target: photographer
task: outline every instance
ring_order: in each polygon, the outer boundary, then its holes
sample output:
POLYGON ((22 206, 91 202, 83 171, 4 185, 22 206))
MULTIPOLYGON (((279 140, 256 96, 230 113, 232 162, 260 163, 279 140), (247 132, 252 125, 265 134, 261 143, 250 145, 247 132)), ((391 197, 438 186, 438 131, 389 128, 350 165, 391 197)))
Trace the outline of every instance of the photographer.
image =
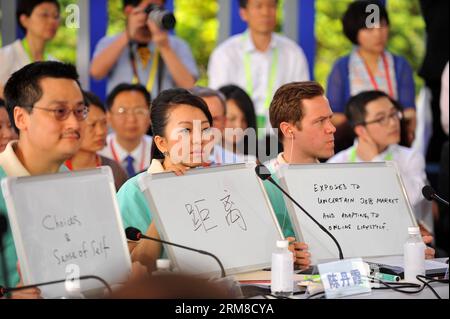
POLYGON ((174 24, 163 27, 161 22, 156 22, 152 16, 165 14, 158 9, 164 5, 165 0, 123 0, 124 12, 127 19, 127 26, 124 32, 115 36, 102 38, 97 45, 91 65, 90 74, 97 79, 102 79, 108 76, 107 93, 120 83, 142 83, 153 96, 157 96, 160 91, 174 87, 189 88, 193 87, 198 76, 198 71, 189 46, 182 40, 169 34, 164 28, 171 28, 174 24))

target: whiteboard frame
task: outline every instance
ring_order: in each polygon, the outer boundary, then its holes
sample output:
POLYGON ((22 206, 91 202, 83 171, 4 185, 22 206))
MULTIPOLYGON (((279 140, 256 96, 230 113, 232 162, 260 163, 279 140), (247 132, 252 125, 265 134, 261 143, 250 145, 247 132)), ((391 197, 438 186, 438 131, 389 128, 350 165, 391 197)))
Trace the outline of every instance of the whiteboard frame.
MULTIPOLYGON (((153 216, 152 221, 154 221, 161 239, 167 239, 167 241, 171 241, 161 220, 160 216, 161 212, 157 209, 155 200, 151 193, 149 182, 153 180, 164 179, 176 179, 180 177, 171 172, 162 172, 164 173, 150 174, 146 174, 140 177, 138 183, 142 192, 144 192, 146 198, 153 216)), ((243 169, 255 169, 257 163, 251 162, 247 163, 224 165, 216 165, 206 168, 189 170, 184 174, 187 176, 191 176, 208 174, 213 172, 229 171, 243 169)), ((285 239, 275 213, 273 209, 262 181, 256 174, 256 171, 254 175, 257 181, 264 198, 264 204, 266 205, 271 216, 272 221, 277 230, 277 234, 280 240, 285 239)), ((270 261, 266 263, 251 265, 244 267, 225 268, 226 275, 230 275, 258 270, 259 270, 272 266, 270 261)), ((175 268, 181 271, 177 257, 173 246, 162 244, 175 268)), ((220 275, 220 270, 218 267, 218 270, 213 272, 208 272, 198 273, 199 276, 211 276, 220 275)))
MULTIPOLYGON (((365 167, 369 168, 373 167, 377 168, 390 167, 394 169, 405 203, 412 226, 418 226, 417 222, 410 203, 405 187, 397 166, 396 162, 392 161, 387 161, 383 162, 369 162, 347 163, 329 163, 307 164, 281 164, 279 170, 277 171, 277 175, 280 181, 281 186, 291 195, 293 190, 289 190, 285 177, 286 171, 296 169, 300 170, 327 169, 335 168, 340 166, 349 169, 353 167, 359 167, 357 168, 365 167)), ((298 220, 296 210, 296 206, 283 193, 283 196, 296 237, 302 242, 304 242, 304 238, 299 221, 298 220)), ((383 255, 379 256, 359 256, 363 258, 371 258, 386 257, 391 255, 383 255)), ((351 258, 345 256, 345 251, 343 247, 344 258, 351 258)), ((294 197, 297 202, 301 203, 298 199, 294 197)), ((322 230, 316 225, 318 231, 322 230)), ((333 242, 332 245, 336 245, 333 242)))
MULTIPOLYGON (((70 179, 79 177, 107 175, 108 182, 110 187, 116 221, 119 231, 125 256, 128 255, 130 258, 126 260, 126 265, 131 275, 131 259, 126 238, 122 220, 116 196, 116 191, 112 169, 108 166, 102 166, 95 169, 87 169, 76 171, 59 172, 59 173, 32 176, 16 177, 6 177, 0 181, 6 206, 8 213, 9 222, 13 237, 17 256, 24 285, 31 285, 37 283, 34 277, 33 267, 29 262, 25 252, 24 244, 22 240, 23 236, 16 217, 18 213, 14 199, 13 189, 19 184, 34 183, 44 181, 52 181, 70 179)), ((93 289, 80 290, 81 293, 89 293, 93 289)), ((119 283, 107 283, 111 286, 119 283)), ((53 280, 59 280, 64 278, 56 278, 53 280)), ((99 283, 103 290, 105 287, 99 283)), ((88 275, 96 275, 94 274, 85 274, 88 275)))

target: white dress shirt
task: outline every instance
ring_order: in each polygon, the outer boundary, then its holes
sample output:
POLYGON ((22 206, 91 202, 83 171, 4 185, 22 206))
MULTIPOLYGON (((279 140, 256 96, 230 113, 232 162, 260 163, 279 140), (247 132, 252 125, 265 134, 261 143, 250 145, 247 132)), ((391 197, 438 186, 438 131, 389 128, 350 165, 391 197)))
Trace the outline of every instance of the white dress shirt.
POLYGON ((270 98, 272 98, 277 89, 284 84, 296 81, 306 81, 310 78, 307 60, 302 49, 293 41, 283 36, 274 33, 268 51, 262 52, 257 50, 247 30, 247 32, 234 36, 227 40, 216 48, 211 55, 208 68, 209 83, 209 87, 217 89, 225 85, 234 84, 247 91, 247 82, 245 68, 245 56, 249 53, 251 64, 251 76, 253 88, 253 94, 251 97, 255 105, 255 110, 258 115, 266 116, 266 127, 270 127, 268 109, 264 106, 268 89, 268 85, 274 54, 278 48, 278 65, 273 87, 270 98))
MULTIPOLYGON (((410 203, 414 211, 417 220, 432 231, 433 229, 433 217, 431 211, 431 204, 423 198, 421 191, 423 186, 427 185, 427 178, 425 170, 425 161, 422 155, 413 149, 394 144, 389 146, 386 150, 374 158, 373 158, 371 162, 383 162, 390 157, 396 163, 403 181, 410 203)), ((345 163, 352 162, 351 157, 352 157, 353 149, 357 146, 357 142, 355 142, 354 146, 340 152, 328 160, 328 163, 345 163)), ((359 158, 356 154, 356 162, 365 162, 359 158)))
POLYGON ((131 152, 126 151, 118 142, 115 133, 110 133, 107 138, 107 144, 98 154, 116 161, 123 167, 126 172, 127 162, 126 158, 130 155, 134 158, 133 166, 136 173, 137 174, 145 170, 150 166, 151 154, 152 138, 145 134, 140 144, 131 152))

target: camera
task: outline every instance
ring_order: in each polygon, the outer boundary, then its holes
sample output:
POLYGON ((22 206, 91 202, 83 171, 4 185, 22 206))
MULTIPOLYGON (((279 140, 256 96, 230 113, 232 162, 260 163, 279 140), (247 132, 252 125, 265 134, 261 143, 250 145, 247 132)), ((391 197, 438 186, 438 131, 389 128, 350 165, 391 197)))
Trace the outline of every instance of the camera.
POLYGON ((146 7, 145 11, 148 15, 148 19, 150 19, 155 22, 160 29, 171 30, 175 27, 176 21, 175 16, 170 12, 159 6, 155 4, 151 4, 146 7))

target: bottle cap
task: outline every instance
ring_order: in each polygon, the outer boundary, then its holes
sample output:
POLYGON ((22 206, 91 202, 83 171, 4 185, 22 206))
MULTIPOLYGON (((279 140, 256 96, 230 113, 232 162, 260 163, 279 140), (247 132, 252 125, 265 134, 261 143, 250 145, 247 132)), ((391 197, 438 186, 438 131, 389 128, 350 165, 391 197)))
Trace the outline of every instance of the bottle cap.
POLYGON ((279 248, 288 248, 289 244, 290 243, 286 240, 278 240, 276 245, 278 249, 279 248))
POLYGON ((157 259, 156 264, 158 270, 169 270, 170 268, 170 260, 168 259, 157 259))
POLYGON ((415 235, 420 234, 420 228, 418 227, 408 227, 408 233, 411 235, 415 235))

